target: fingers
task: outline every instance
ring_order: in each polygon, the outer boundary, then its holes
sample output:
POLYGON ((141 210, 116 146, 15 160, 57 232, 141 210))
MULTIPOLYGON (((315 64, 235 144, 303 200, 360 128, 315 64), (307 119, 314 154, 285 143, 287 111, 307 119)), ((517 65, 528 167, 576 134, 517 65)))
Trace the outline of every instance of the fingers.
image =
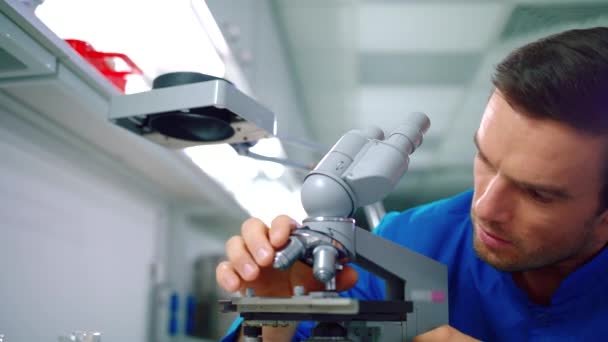
POLYGON ((234 236, 226 242, 226 255, 228 260, 219 264, 216 269, 216 278, 219 285, 228 291, 233 292, 250 285, 258 286, 263 285, 271 292, 284 293, 284 289, 279 286, 271 287, 274 281, 285 275, 271 273, 271 266, 273 261, 275 248, 280 247, 286 243, 292 230, 296 227, 297 223, 285 215, 273 220, 274 238, 270 236, 268 227, 259 219, 251 218, 245 221, 241 228, 241 236, 234 236))
POLYGON ((268 235, 268 229, 263 222, 257 219, 248 219, 242 226, 242 235, 246 248, 253 257, 257 264, 264 267, 271 265, 274 255, 274 249, 269 240, 268 235))
MULTIPOLYGON (((315 279, 309 266, 302 263, 296 263, 288 275, 274 270, 270 267, 273 261, 275 250, 286 244, 292 231, 298 227, 298 223, 294 220, 287 216, 279 216, 273 220, 270 230, 260 219, 251 218, 244 222, 241 229, 241 236, 234 236, 226 242, 226 254, 229 260, 219 264, 216 270, 216 277, 219 284, 228 291, 233 292, 247 286, 260 287, 266 289, 269 294, 276 295, 290 293, 292 284, 300 284, 305 285, 307 289, 324 289, 324 284, 315 279), (282 279, 285 284, 281 285, 276 282, 282 279)), ((343 270, 337 272, 336 279, 337 290, 341 291, 351 288, 357 283, 358 275, 353 268, 345 266, 343 270)))
POLYGON ((468 335, 467 335, 448 325, 443 325, 439 327, 417 336, 413 340, 413 342, 432 342, 437 341, 466 342, 471 342, 480 341, 468 335))
POLYGON ((344 291, 354 287, 358 280, 358 274, 355 269, 349 266, 345 266, 342 270, 337 272, 336 277, 336 287, 337 291, 344 291))
POLYGON ((236 272, 244 281, 252 281, 256 279, 259 273, 259 267, 249 252, 242 237, 240 236, 234 236, 226 242, 226 253, 229 261, 236 272))
POLYGON ((273 220, 271 224, 271 228, 269 234, 270 242, 274 248, 278 248, 284 246, 287 242, 289 238, 290 232, 299 226, 297 222, 288 216, 282 215, 277 217, 273 220))
POLYGON ((223 261, 217 266, 216 271, 216 279, 219 285, 227 291, 230 292, 234 292, 238 290, 241 284, 240 278, 232 266, 229 261, 223 261))

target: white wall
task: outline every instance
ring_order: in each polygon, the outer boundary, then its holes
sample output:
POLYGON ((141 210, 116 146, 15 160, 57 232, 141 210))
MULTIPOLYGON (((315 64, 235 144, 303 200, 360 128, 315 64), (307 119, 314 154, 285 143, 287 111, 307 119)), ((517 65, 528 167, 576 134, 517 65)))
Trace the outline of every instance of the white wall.
POLYGON ((146 188, 145 184, 121 169, 119 163, 113 163, 90 147, 76 146, 33 125, 2 109, 0 104, 0 334, 5 334, 5 341, 56 341, 58 335, 77 330, 91 330, 102 331, 102 341, 148 341, 148 292, 151 286, 150 267, 153 262, 164 255, 162 244, 158 237, 164 235, 166 227, 166 206, 162 198, 146 188))
MULTIPOLYGON (((219 221, 185 205, 172 206, 170 220, 171 229, 168 238, 169 253, 168 258, 167 277, 169 282, 168 286, 179 295, 180 301, 179 327, 178 336, 185 336, 185 304, 187 296, 192 295, 199 301, 215 301, 221 299, 227 299, 233 295, 224 291, 217 285, 215 278, 215 266, 220 260, 224 259, 225 239, 214 234, 214 230, 223 229, 240 229, 240 221, 229 222, 219 221), (204 268, 195 273, 195 264, 200 258, 204 260, 203 264, 204 268), (213 294, 217 297, 210 299, 202 296, 201 289, 204 289, 205 295, 213 294)), ((214 310, 209 315, 205 337, 212 340, 216 340, 223 336, 232 322, 236 315, 232 313, 220 313, 217 303, 206 303, 209 310, 214 310)))

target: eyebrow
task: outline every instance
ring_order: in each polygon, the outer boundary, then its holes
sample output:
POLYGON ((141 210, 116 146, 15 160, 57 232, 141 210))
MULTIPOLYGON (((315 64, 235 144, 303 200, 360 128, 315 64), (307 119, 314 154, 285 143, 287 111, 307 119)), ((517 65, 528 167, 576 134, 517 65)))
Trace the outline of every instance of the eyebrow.
MULTIPOLYGON (((508 179, 515 184, 521 188, 526 189, 533 190, 545 193, 560 199, 569 199, 573 197, 569 192, 564 189, 560 187, 549 185, 531 183, 529 182, 518 180, 514 178, 507 175, 503 175, 508 179)), ((482 151, 478 139, 477 132, 474 133, 473 140, 476 147, 479 158, 485 163, 492 167, 494 167, 487 157, 482 151)))

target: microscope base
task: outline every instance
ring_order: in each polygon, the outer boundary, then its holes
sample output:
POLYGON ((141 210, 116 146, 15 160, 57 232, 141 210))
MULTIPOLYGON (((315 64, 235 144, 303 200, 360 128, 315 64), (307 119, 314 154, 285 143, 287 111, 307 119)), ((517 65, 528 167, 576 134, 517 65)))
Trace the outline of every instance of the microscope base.
POLYGON ((313 336, 306 342, 321 341, 378 341, 381 336, 383 341, 404 339, 386 339, 388 335, 405 336, 404 331, 407 314, 413 312, 413 303, 409 301, 392 301, 360 300, 349 298, 338 297, 333 293, 320 292, 305 296, 296 296, 289 298, 241 297, 220 301, 224 312, 239 312, 244 319, 244 326, 285 326, 296 324, 300 321, 313 321, 319 323, 313 331, 313 336), (394 331, 389 334, 390 328, 394 331))

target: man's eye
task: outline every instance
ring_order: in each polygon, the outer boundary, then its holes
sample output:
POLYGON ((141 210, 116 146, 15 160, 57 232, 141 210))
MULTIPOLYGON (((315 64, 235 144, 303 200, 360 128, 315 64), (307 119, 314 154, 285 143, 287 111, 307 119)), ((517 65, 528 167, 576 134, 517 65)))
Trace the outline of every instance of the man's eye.
POLYGON ((489 168, 490 166, 488 161, 478 152, 477 152, 475 157, 481 162, 484 166, 489 168))
POLYGON ((552 202, 553 199, 551 197, 536 190, 530 189, 528 189, 527 192, 529 196, 529 197, 538 202, 543 203, 548 203, 552 202))

